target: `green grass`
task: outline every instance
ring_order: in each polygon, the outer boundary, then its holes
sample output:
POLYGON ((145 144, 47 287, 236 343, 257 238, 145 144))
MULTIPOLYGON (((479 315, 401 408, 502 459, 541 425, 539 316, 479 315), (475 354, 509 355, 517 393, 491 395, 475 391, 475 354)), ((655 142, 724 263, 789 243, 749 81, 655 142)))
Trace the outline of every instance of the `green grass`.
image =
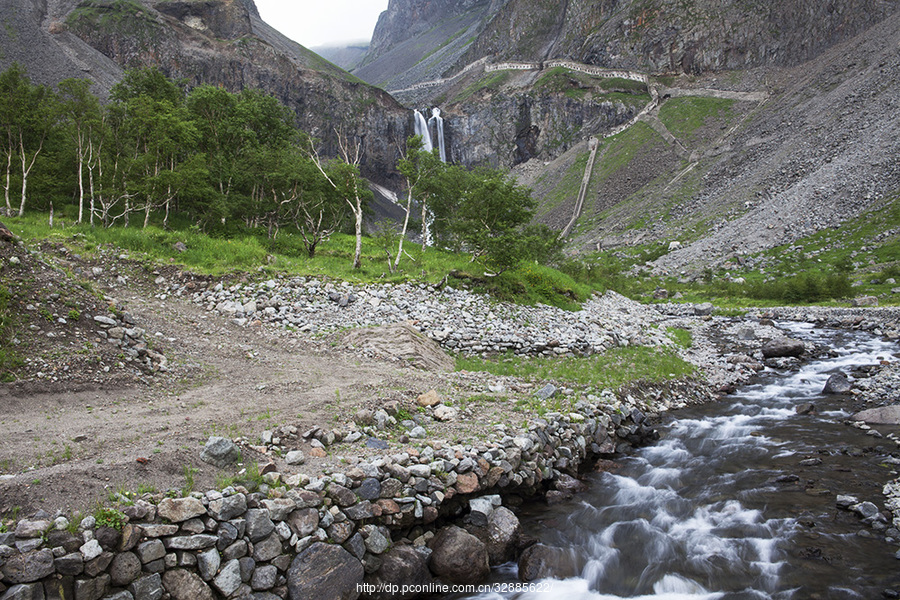
POLYGON ((166 265, 175 265, 199 274, 222 276, 250 272, 265 276, 275 275, 327 277, 359 284, 417 282, 435 284, 444 280, 452 273, 458 274, 455 285, 464 283, 474 290, 491 294, 500 299, 527 304, 542 303, 574 309, 577 302, 589 297, 592 290, 551 268, 534 265, 507 271, 498 277, 486 277, 484 266, 472 262, 470 255, 422 247, 408 241, 403 246, 411 258, 404 256, 398 272, 391 274, 383 251, 373 238, 363 237, 362 269, 352 269, 355 240, 353 235, 335 234, 320 245, 315 258, 308 258, 300 238, 288 232, 281 232, 276 240, 250 233, 230 239, 212 237, 192 229, 166 230, 151 226, 144 230, 137 227, 91 228, 86 225, 69 225, 50 229, 43 215, 31 214, 24 217, 7 219, 8 227, 28 242, 48 241, 61 243, 86 257, 99 258, 102 252, 127 252, 130 258, 144 264, 150 270, 166 265), (178 241, 186 245, 187 251, 180 253, 174 247, 178 241))
POLYGON ((671 133, 683 141, 692 141, 696 131, 710 119, 727 119, 731 117, 734 100, 699 97, 684 97, 667 100, 660 108, 659 117, 671 133))
POLYGON ((546 93, 561 93, 576 99, 581 99, 589 92, 606 92, 617 93, 627 96, 633 94, 649 97, 646 85, 640 82, 619 78, 605 78, 570 70, 564 67, 555 67, 545 71, 534 84, 535 91, 546 93))
POLYGON ((463 102, 479 91, 486 89, 497 90, 511 78, 512 71, 506 70, 504 71, 498 71, 487 74, 466 88, 453 98, 452 103, 458 103, 463 102))
POLYGON ((693 339, 691 331, 680 328, 668 327, 666 330, 668 335, 676 344, 685 349, 690 348, 693 344, 693 339))
POLYGON ((487 372, 499 376, 516 376, 538 382, 554 381, 600 389, 618 389, 625 385, 638 381, 655 383, 695 375, 696 368, 679 357, 672 350, 635 346, 612 349, 604 354, 584 357, 543 358, 508 356, 487 359, 471 356, 459 356, 456 361, 456 370, 465 371, 487 372))

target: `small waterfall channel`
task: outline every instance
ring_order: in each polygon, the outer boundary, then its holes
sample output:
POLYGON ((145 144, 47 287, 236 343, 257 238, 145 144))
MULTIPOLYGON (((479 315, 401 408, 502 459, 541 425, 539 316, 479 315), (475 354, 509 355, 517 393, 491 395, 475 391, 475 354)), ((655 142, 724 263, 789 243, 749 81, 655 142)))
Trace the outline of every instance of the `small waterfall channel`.
MULTIPOLYGON (((799 371, 782 372, 767 368, 754 382, 716 404, 681 411, 660 427, 661 441, 615 462, 618 467, 589 476, 590 489, 567 503, 551 507, 530 506, 520 516, 524 531, 550 546, 565 549, 569 571, 544 582, 542 591, 470 596, 479 600, 599 600, 628 598, 677 600, 836 599, 881 599, 883 590, 900 586, 900 565, 891 547, 851 512, 836 508, 836 495, 849 494, 884 507, 881 486, 890 478, 883 462, 895 444, 845 425, 847 398, 821 394, 829 374, 892 359, 898 347, 863 333, 815 329, 805 324, 782 324, 793 337, 831 346, 836 356, 805 364, 799 371), (817 414, 798 415, 795 408, 806 401, 816 404, 817 414)), ((494 569, 492 583, 517 582, 515 564, 494 569)))

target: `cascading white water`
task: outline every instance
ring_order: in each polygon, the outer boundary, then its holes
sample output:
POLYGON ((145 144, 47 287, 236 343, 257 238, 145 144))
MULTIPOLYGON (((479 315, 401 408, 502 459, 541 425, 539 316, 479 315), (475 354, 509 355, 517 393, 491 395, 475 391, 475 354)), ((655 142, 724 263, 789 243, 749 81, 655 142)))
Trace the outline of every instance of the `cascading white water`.
POLYGON ((444 122, 442 118, 440 109, 435 107, 436 108, 432 108, 432 116, 428 123, 434 122, 436 127, 437 136, 440 159, 443 162, 447 162, 444 138, 444 122))
MULTIPOLYGON (((618 472, 593 475, 591 490, 570 503, 545 509, 531 524, 543 543, 567 550, 567 565, 558 579, 545 580, 541 593, 487 593, 469 598, 477 600, 797 600, 805 598, 868 598, 896 580, 893 555, 870 535, 857 535, 858 527, 835 512, 834 494, 869 479, 878 481, 877 466, 843 462, 840 446, 866 448, 865 434, 843 425, 845 400, 833 398, 821 392, 830 374, 891 359, 897 345, 862 334, 817 330, 807 325, 784 324, 793 337, 830 346, 833 356, 812 361, 791 373, 769 368, 756 383, 746 386, 719 405, 685 410, 662 430, 662 441, 615 462, 618 472), (812 455, 830 465, 827 471, 804 470, 803 459, 812 455), (809 487, 818 476, 828 481, 830 494, 810 494, 809 487), (815 401, 819 414, 803 415, 794 410, 800 403, 815 401), (835 473, 850 472, 849 463, 858 474, 840 480, 835 473)), ((516 567, 495 572, 495 581, 514 580, 516 567)), ((876 452, 870 462, 878 463, 884 458, 876 452)))
POLYGON ((418 110, 414 110, 415 124, 415 134, 422 137, 423 149, 427 152, 432 152, 433 146, 427 122, 425 118, 418 110))

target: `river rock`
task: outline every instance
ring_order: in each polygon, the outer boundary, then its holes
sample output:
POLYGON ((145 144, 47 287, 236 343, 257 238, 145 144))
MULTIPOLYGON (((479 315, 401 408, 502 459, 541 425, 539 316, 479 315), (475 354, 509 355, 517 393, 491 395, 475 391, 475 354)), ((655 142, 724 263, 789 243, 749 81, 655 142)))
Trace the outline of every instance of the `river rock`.
POLYGON ((217 600, 209 586, 201 580, 199 576, 192 572, 181 569, 169 570, 162 575, 162 585, 174 600, 217 600))
POLYGON ((429 585, 432 581, 425 556, 411 546, 396 546, 382 556, 382 566, 378 571, 366 577, 366 583, 374 585, 377 591, 372 594, 367 594, 363 597, 372 600, 408 600, 420 596, 412 591, 401 593, 405 585, 407 590, 416 586, 421 587, 429 585), (387 584, 399 586, 402 590, 395 593, 384 588, 387 584))
POLYGON ((355 600, 361 595, 357 585, 363 582, 365 572, 361 562, 341 547, 317 541, 297 556, 293 561, 287 575, 290 600, 305 600, 311 598, 318 600, 355 600))
POLYGON ((514 560, 520 539, 521 527, 517 518, 513 512, 507 508, 501 506, 493 509, 486 527, 467 526, 466 529, 484 543, 488 552, 489 565, 496 566, 514 560))
POLYGON ((804 342, 784 337, 771 340, 763 345, 761 350, 765 358, 798 357, 804 353, 805 349, 804 342))
POLYGON ((528 582, 551 577, 562 579, 576 575, 576 571, 565 551, 542 544, 534 544, 525 550, 520 557, 518 563, 518 571, 520 580, 528 582))
POLYGON ((200 459, 219 468, 225 468, 237 462, 241 459, 241 452, 238 446, 230 440, 226 438, 215 436, 211 436, 208 440, 200 456, 200 459))
POLYGON ((429 567, 434 574, 450 582, 457 583, 477 583, 485 579, 490 573, 489 559, 487 549, 484 543, 476 537, 456 526, 451 526, 439 531, 428 546, 433 550, 429 560, 429 567))
POLYGON ((869 424, 884 425, 900 425, 900 405, 893 405, 864 410, 855 414, 851 418, 855 421, 863 421, 869 424))
POLYGON ((851 391, 852 385, 846 376, 840 373, 835 373, 829 377, 823 389, 823 394, 846 394, 851 391))

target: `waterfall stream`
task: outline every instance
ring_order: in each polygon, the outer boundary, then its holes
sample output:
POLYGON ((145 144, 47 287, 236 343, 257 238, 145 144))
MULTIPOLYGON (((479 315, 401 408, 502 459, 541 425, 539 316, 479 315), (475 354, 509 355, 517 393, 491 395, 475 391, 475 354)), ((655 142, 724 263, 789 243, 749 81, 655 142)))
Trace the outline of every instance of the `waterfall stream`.
POLYGON ((423 144, 423 150, 430 153, 433 149, 433 145, 429 129, 428 123, 423 115, 418 110, 414 110, 415 128, 415 134, 421 136, 423 144))
POLYGON ((428 123, 434 122, 436 127, 437 136, 440 160, 447 163, 447 159, 444 140, 444 122, 442 118, 440 109, 436 107, 432 109, 432 116, 428 123))
MULTIPOLYGON (((588 479, 590 490, 557 507, 531 506, 520 515, 524 531, 548 545, 566 549, 572 570, 549 582, 550 591, 473 596, 481 600, 600 600, 625 598, 658 599, 817 599, 880 598, 883 589, 900 585, 900 570, 892 548, 853 513, 835 508, 836 494, 850 494, 883 507, 880 488, 889 477, 883 460, 895 445, 843 424, 848 398, 821 394, 829 373, 892 359, 896 346, 858 332, 819 330, 803 324, 787 324, 793 337, 827 344, 835 350, 833 357, 812 362, 791 373, 767 369, 755 382, 716 404, 685 410, 660 427, 661 442, 616 461, 620 468, 592 474, 588 479), (809 401, 817 405, 817 414, 798 415, 795 406, 809 401)), ((494 570, 492 582, 516 582, 517 568, 512 563, 494 570)))

